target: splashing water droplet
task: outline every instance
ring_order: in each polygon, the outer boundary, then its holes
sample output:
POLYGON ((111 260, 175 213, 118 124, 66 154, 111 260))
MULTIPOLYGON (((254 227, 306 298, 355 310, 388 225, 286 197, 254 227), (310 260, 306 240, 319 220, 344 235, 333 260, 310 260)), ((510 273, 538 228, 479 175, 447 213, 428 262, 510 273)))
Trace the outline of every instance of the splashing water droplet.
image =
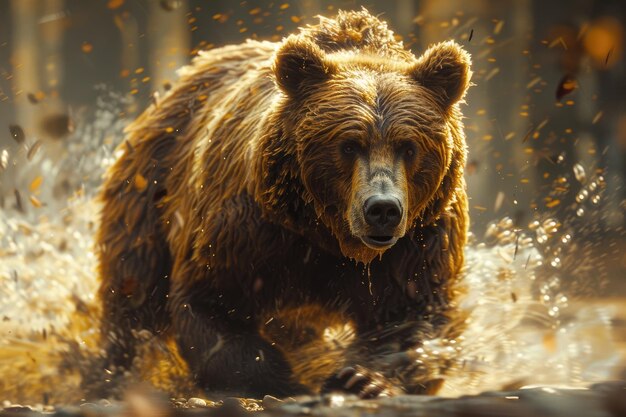
POLYGON ((560 227, 560 223, 556 220, 552 218, 548 218, 542 223, 542 227, 546 232, 548 235, 552 235, 557 232, 559 227, 560 227))
POLYGON ((580 217, 584 216, 585 212, 584 208, 581 207, 577 209, 576 213, 578 217, 580 217))
POLYGON ((8 167, 9 159, 9 154, 7 150, 5 149, 4 151, 3 149, 0 157, 0 172, 8 167))
POLYGON ((543 227, 539 227, 536 231, 537 241, 539 244, 543 244, 547 242, 548 238, 548 236, 543 227))
POLYGON ((552 276, 546 284, 546 288, 551 289, 549 290, 556 289, 560 286, 560 279, 556 276, 552 276))
POLYGON ((573 166, 573 171, 576 179, 581 183, 585 183, 586 179, 586 175, 585 171, 583 167, 580 163, 578 163, 573 166))
POLYGON ((512 228, 513 226, 513 220, 509 217, 505 217, 498 222, 498 226, 505 229, 512 228))
POLYGON ((591 198, 591 202, 595 205, 599 204, 601 197, 600 199, 600 195, 595 195, 591 198))
POLYGON ((578 193, 576 197, 576 201, 579 203, 583 202, 588 197, 589 193, 585 188, 578 193))

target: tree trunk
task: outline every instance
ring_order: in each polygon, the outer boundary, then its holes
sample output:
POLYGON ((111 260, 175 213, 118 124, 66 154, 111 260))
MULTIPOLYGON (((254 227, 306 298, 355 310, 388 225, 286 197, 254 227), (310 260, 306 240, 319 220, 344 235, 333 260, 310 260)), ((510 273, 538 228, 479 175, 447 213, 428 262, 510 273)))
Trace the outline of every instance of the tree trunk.
POLYGON ((163 84, 167 81, 171 82, 176 79, 176 70, 183 65, 187 64, 189 60, 190 40, 190 30, 187 20, 188 6, 187 1, 180 0, 180 6, 170 11, 164 10, 157 1, 149 2, 148 26, 149 56, 150 73, 152 89, 157 92, 162 89, 163 84))

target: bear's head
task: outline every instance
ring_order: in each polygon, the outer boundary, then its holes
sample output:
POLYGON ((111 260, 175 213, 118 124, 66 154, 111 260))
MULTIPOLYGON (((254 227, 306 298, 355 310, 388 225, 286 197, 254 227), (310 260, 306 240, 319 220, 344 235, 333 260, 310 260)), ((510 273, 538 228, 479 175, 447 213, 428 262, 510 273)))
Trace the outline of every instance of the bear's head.
POLYGON ((309 212, 332 233, 344 255, 366 263, 392 246, 417 224, 428 224, 436 220, 449 206, 463 185, 462 177, 466 151, 458 104, 463 98, 470 82, 470 56, 454 42, 440 43, 427 50, 421 57, 410 62, 365 54, 355 51, 325 52, 310 40, 295 35, 286 39, 277 52, 273 68, 275 81, 281 93, 279 103, 268 120, 274 130, 261 139, 263 185, 260 199, 271 211, 283 213, 289 223, 308 221, 305 207, 313 208, 309 212))

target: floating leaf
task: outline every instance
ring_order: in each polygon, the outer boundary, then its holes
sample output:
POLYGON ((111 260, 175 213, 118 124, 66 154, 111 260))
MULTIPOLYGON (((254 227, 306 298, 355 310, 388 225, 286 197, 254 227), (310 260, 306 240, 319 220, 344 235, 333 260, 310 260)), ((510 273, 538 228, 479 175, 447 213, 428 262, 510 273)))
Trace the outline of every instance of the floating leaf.
POLYGON ((9 127, 10 133, 12 137, 17 143, 21 144, 25 141, 26 137, 23 129, 18 125, 10 125, 9 127))
POLYGON ((561 80, 557 88, 556 93, 556 99, 559 101, 565 96, 573 92, 578 86, 577 80, 573 76, 569 75, 565 75, 561 80))
POLYGON ((494 28, 493 34, 498 35, 501 31, 504 25, 504 20, 499 20, 496 24, 494 28))
POLYGON ((107 8, 113 10, 120 8, 125 2, 125 0, 109 0, 107 4, 107 8))
POLYGON ((553 208, 557 206, 561 203, 559 199, 554 199, 546 203, 546 207, 549 208, 553 208))
POLYGON ((543 338, 543 345, 546 350, 551 353, 552 353, 556 352, 557 348, 557 342, 555 334, 552 332, 546 332, 543 338))
POLYGON ((29 188, 31 192, 35 192, 41 185, 43 181, 43 177, 40 175, 39 175, 32 181, 29 187, 29 188))
POLYGON ((85 41, 85 42, 82 43, 81 48, 82 52, 87 54, 92 52, 93 50, 93 45, 90 43, 85 41))

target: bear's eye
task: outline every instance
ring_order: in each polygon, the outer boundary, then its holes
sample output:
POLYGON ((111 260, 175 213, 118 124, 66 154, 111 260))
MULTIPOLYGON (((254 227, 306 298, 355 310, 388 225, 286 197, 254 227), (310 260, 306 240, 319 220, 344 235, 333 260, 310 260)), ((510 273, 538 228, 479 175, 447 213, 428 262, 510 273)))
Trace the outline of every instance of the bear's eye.
POLYGON ((400 148, 400 154, 404 157, 408 159, 412 159, 415 155, 416 153, 415 146, 411 143, 404 143, 400 148))
POLYGON ((348 155, 349 156, 353 155, 357 152, 359 148, 358 144, 357 144, 353 142, 347 142, 342 145, 341 150, 344 155, 348 155))

